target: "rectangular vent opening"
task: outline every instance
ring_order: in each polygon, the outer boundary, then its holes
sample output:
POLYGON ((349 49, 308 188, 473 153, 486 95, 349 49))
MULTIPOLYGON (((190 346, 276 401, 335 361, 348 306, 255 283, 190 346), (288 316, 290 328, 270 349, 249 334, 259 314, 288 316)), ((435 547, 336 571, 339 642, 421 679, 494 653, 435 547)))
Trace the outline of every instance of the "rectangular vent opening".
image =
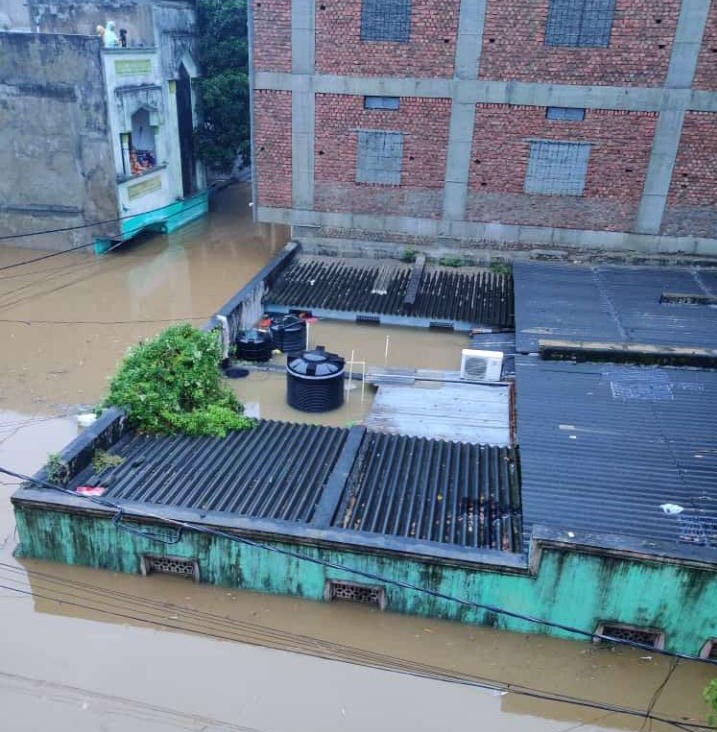
POLYGON ((325 597, 327 601, 347 601, 374 606, 382 610, 386 607, 386 600, 384 588, 380 586, 366 585, 340 581, 328 580, 325 591, 325 597))
POLYGON ((717 306, 717 297, 703 294, 681 293, 677 293, 663 292, 660 297, 660 304, 690 305, 717 306))
POLYGON ((357 314, 355 317, 355 323, 371 324, 380 325, 380 317, 376 315, 357 314))
POLYGON ((453 331, 454 329, 454 325, 453 321, 429 321, 429 328, 432 329, 453 331))
POLYGON ((186 577, 198 583, 199 579, 199 567, 198 560, 174 557, 164 557, 144 555, 141 560, 141 571, 144 576, 155 573, 186 577))
MULTIPOLYGON (((625 640, 638 643, 649 646, 659 650, 664 647, 664 633, 656 629, 624 624, 608 623, 602 623, 598 628, 596 632, 598 635, 607 636, 611 639, 620 640, 625 640)), ((609 642, 598 639, 597 642, 609 642)))

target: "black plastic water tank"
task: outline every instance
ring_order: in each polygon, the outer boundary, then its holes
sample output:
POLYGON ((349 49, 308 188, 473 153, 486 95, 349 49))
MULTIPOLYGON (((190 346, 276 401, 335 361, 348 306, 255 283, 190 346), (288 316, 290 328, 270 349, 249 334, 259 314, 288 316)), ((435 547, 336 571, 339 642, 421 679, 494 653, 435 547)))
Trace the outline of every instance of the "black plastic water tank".
POLYGON ((289 356, 287 360, 287 401, 290 406, 301 411, 318 413, 332 410, 342 406, 344 399, 344 359, 336 354, 327 352, 322 345, 299 354, 289 356))
POLYGON ((306 340, 306 322, 302 319, 294 315, 287 315, 273 318, 270 327, 274 347, 286 353, 298 353, 305 350, 307 345, 306 340))
POLYGON ((270 360, 273 348, 271 335, 268 332, 251 329, 243 333, 236 342, 237 358, 241 360, 260 362, 264 362, 270 360))

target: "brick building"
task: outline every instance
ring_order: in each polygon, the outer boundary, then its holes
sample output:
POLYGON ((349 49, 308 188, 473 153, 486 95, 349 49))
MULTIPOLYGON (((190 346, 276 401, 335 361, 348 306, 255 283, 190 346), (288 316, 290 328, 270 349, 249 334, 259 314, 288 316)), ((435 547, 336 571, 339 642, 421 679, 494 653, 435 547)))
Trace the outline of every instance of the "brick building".
POLYGON ((296 238, 442 243, 485 242, 487 246, 546 246, 717 254, 717 0, 254 0, 250 0, 250 21, 255 210, 258 220, 292 224, 296 238))

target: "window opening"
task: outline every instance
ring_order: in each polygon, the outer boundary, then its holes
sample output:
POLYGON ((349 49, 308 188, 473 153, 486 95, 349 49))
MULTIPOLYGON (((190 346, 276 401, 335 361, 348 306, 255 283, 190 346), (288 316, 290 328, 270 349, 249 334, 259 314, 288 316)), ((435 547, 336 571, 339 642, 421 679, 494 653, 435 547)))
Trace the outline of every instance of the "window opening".
POLYGON ((531 141, 529 162, 523 191, 529 194, 583 196, 591 144, 547 141, 531 141))
POLYGON ((157 166, 155 135, 155 130, 150 123, 150 111, 142 107, 131 116, 132 130, 128 137, 129 159, 129 174, 137 175, 152 169, 157 166))
POLYGON ((378 96, 364 96, 364 109, 398 110, 400 107, 400 97, 378 96))
POLYGON ((607 47, 609 44, 615 9, 615 0, 550 0, 545 35, 545 44, 551 46, 590 47, 607 47))
POLYGON ((388 185, 399 185, 401 181, 401 173, 403 153, 403 134, 396 132, 370 131, 358 131, 358 138, 356 178, 357 182, 374 183, 388 185))
POLYGON ((362 0, 361 15, 361 26, 360 37, 362 41, 408 42, 410 37, 411 5, 411 0, 362 0))
POLYGON ((550 120, 563 121, 583 121, 585 117, 585 108, 574 108, 558 107, 548 106, 546 112, 546 118, 550 120))

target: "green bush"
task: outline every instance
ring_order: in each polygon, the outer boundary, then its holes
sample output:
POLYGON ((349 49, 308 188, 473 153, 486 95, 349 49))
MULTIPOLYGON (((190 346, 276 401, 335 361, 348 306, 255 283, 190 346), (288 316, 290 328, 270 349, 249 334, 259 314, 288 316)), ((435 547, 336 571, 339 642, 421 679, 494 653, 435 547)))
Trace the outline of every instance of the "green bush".
POLYGON ((131 426, 143 432, 166 434, 181 433, 194 436, 225 436, 228 431, 249 428, 255 423, 242 415, 243 407, 231 390, 221 383, 219 368, 221 349, 215 334, 201 331, 188 324, 180 324, 169 327, 152 340, 146 341, 130 349, 112 380, 104 406, 116 406, 126 411, 131 426))
POLYGON ((438 262, 441 266, 457 268, 462 267, 465 263, 463 258, 454 256, 445 256, 440 258, 438 262))
POLYGON ((713 679, 708 683, 703 692, 703 696, 708 705, 710 710, 708 714, 708 723, 714 727, 717 727, 717 679, 713 679))

